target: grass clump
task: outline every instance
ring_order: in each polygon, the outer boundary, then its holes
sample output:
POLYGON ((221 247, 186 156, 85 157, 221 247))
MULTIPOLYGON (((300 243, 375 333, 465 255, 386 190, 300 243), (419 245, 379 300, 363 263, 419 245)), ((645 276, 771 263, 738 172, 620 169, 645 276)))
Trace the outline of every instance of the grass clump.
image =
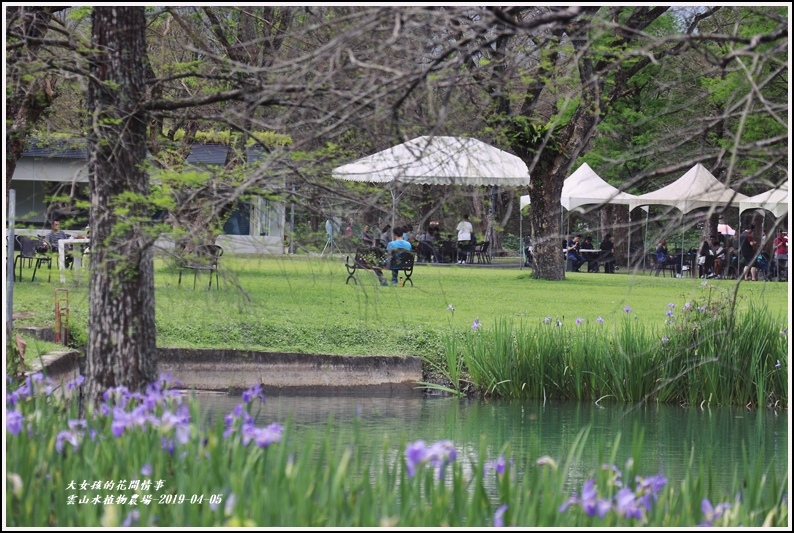
POLYGON ((788 341, 786 324, 772 317, 766 307, 753 303, 745 310, 734 313, 724 293, 721 298, 713 287, 706 283, 700 296, 679 304, 670 301, 665 308, 663 326, 642 324, 627 304, 616 323, 610 324, 601 317, 570 320, 549 316, 534 324, 503 319, 488 327, 480 325, 462 334, 449 334, 441 373, 457 376, 453 389, 460 391, 462 382, 467 382, 480 394, 508 398, 548 398, 584 401, 612 400, 622 402, 648 401, 689 405, 705 404, 787 408, 788 341))

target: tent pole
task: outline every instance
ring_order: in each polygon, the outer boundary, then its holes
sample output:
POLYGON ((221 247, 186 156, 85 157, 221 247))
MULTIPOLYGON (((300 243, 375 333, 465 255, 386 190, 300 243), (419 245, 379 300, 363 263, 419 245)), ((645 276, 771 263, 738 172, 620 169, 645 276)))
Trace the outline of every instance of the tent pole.
POLYGON ((681 224, 682 232, 681 263, 681 274, 683 278, 683 271, 685 247, 684 242, 684 221, 683 212, 681 216, 682 218, 681 224))
POLYGON ((393 183, 391 188, 392 198, 392 205, 391 222, 391 226, 393 232, 395 225, 396 200, 396 192, 394 184, 393 183))
POLYGON ((523 230, 522 226, 523 222, 523 212, 521 208, 521 202, 519 196, 519 238, 520 256, 519 254, 520 262, 520 269, 522 269, 525 261, 524 253, 523 236, 523 230))
POLYGON ((643 250, 643 272, 646 268, 646 251, 648 247, 647 246, 647 230, 649 214, 649 210, 647 211, 646 212, 646 217, 644 235, 643 241, 644 245, 643 250))
POLYGON ((631 245, 631 210, 629 206, 628 211, 628 222, 627 226, 628 230, 627 258, 627 272, 630 267, 631 245))

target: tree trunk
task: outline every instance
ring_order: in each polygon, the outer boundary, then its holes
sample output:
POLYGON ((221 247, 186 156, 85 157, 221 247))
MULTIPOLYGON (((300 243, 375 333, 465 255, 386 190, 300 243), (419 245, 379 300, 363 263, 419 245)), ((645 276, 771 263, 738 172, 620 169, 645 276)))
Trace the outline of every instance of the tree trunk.
POLYGON ((156 377, 155 318, 152 239, 144 230, 151 220, 147 199, 149 192, 148 177, 142 166, 145 160, 147 117, 142 104, 146 96, 145 75, 145 12, 143 7, 95 7, 93 13, 92 46, 96 51, 91 61, 88 94, 89 115, 93 121, 89 129, 89 181, 91 196, 92 259, 89 301, 88 398, 94 400, 110 387, 126 386, 129 390, 141 390, 156 377))
POLYGON ((533 176, 530 187, 531 191, 532 207, 530 211, 530 222, 535 268, 532 276, 537 279, 554 280, 560 280, 565 279, 565 266, 562 251, 562 232, 560 212, 560 202, 563 180, 555 179, 551 173, 546 179, 539 175, 537 179, 533 176))

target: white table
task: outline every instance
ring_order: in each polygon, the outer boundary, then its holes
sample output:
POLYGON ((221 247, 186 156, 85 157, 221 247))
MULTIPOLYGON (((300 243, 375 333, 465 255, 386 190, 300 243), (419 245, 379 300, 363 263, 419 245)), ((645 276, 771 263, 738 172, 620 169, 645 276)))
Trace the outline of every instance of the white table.
MULTIPOLYGON (((66 279, 63 272, 65 269, 65 246, 69 244, 86 244, 90 242, 90 239, 86 238, 71 238, 67 239, 60 239, 58 242, 59 262, 60 280, 61 283, 65 283, 66 279)), ((81 254, 75 254, 73 258, 75 262, 75 266, 78 268, 82 266, 81 258, 81 254)))

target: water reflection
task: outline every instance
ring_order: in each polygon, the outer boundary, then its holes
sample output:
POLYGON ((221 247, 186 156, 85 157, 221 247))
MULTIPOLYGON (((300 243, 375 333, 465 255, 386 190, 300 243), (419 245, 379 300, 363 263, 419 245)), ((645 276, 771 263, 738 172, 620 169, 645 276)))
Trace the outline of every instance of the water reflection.
MULTIPOLYGON (((371 452, 378 452, 386 439, 395 448, 400 442, 423 439, 429 442, 451 439, 462 455, 479 453, 482 442, 489 461, 497 458, 507 444, 515 458, 527 457, 533 461, 544 454, 564 461, 580 430, 587 426, 591 428, 581 461, 573 467, 569 489, 579 488, 582 482, 613 455, 615 464, 622 469, 628 458, 641 459, 642 475, 665 474, 671 484, 679 484, 689 468, 711 467, 717 495, 730 486, 736 468, 741 466, 745 458, 758 458, 781 473, 788 469, 788 421, 785 415, 766 410, 756 411, 725 407, 701 409, 652 404, 639 406, 585 404, 573 402, 488 401, 445 398, 432 399, 409 397, 327 397, 268 396, 266 404, 257 415, 257 426, 293 420, 293 442, 301 443, 309 434, 321 439, 331 421, 330 432, 331 442, 351 442, 354 417, 358 417, 365 444, 373 446, 371 452), (631 443, 634 427, 644 430, 643 443, 631 443), (622 436, 617 449, 613 449, 619 432, 622 436)), ((240 402, 239 396, 199 395, 202 409, 209 417, 224 416, 240 402)))

